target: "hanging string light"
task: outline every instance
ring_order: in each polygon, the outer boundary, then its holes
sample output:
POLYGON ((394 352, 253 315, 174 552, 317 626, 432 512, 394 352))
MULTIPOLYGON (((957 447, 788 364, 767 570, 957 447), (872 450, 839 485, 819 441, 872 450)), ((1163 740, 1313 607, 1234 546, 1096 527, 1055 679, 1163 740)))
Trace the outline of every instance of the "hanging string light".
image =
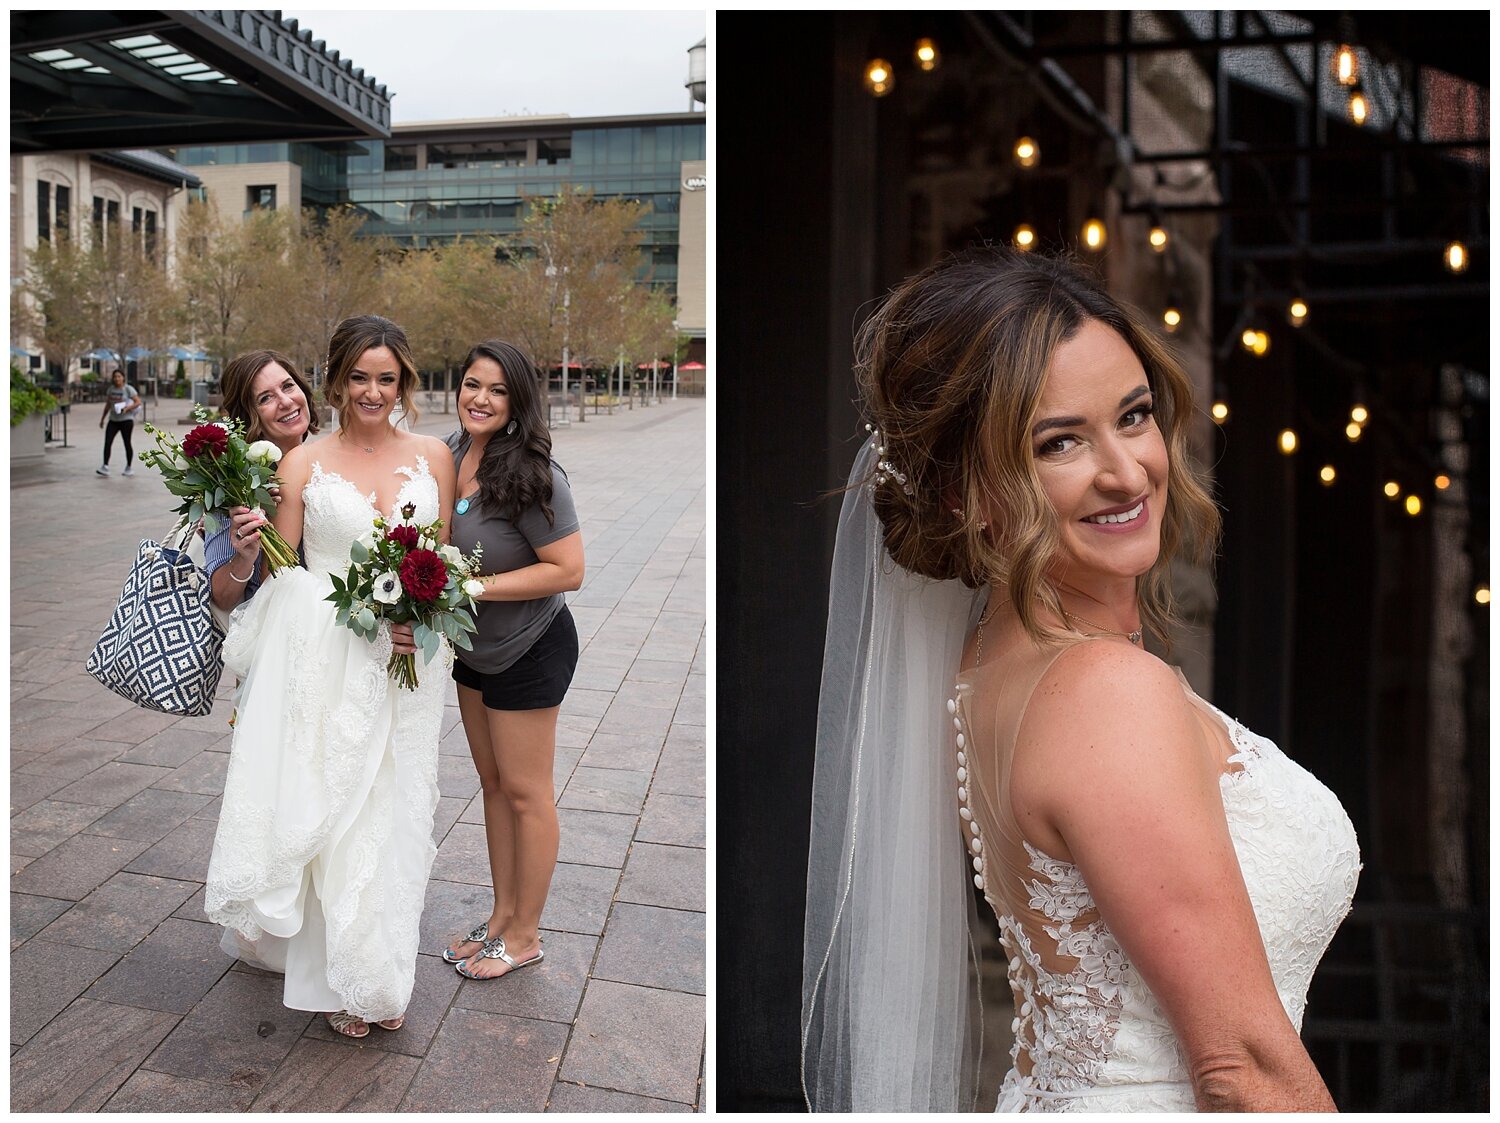
POLYGON ((1405 509, 1408 515, 1415 517, 1421 513, 1422 507, 1421 499, 1416 494, 1411 494, 1406 497, 1405 504, 1405 509))
POLYGON ((1022 136, 1014 143, 1013 156, 1017 165, 1023 168, 1032 168, 1039 162, 1040 154, 1039 146, 1035 140, 1029 136, 1022 136))
POLYGON ((1361 127, 1365 125, 1369 116, 1369 103, 1361 88, 1355 87, 1351 92, 1348 104, 1348 115, 1353 124, 1361 127))
POLYGON ((1361 404, 1355 404, 1350 411, 1350 421, 1363 426, 1369 421, 1369 412, 1365 406, 1361 404))
POLYGON ((1336 469, 1330 464, 1323 466, 1320 470, 1319 477, 1324 486, 1330 486, 1336 481, 1336 469))
POLYGON ((1306 302, 1300 298, 1294 298, 1289 305, 1287 314, 1288 322, 1295 327, 1300 327, 1307 319, 1309 312, 1306 302))
POLYGON ((1278 446, 1283 454, 1288 455, 1294 454, 1298 446, 1298 437, 1294 430, 1288 428, 1282 430, 1278 436, 1278 446))
POLYGON ((1229 409, 1226 403, 1221 400, 1214 402, 1211 408, 1211 415, 1214 421, 1221 425, 1225 423, 1229 416, 1229 409))
POLYGON ((1165 330, 1174 334, 1182 323, 1182 315, 1180 311, 1177 307, 1170 305, 1164 310, 1162 318, 1165 330))
POLYGON ((1148 242, 1154 252, 1164 253, 1168 245, 1169 235, 1165 228, 1158 222, 1153 224, 1148 235, 1148 242))
POLYGON ((1396 481, 1392 480, 1386 482, 1383 488, 1384 494, 1389 498, 1394 500, 1400 495, 1400 484, 1396 481))
POLYGON ((935 70, 939 61, 939 54, 933 39, 923 37, 917 40, 915 45, 914 56, 916 64, 922 71, 929 72, 935 70))
POLYGON ((1356 443, 1362 435, 1362 426, 1354 421, 1350 421, 1345 428, 1345 433, 1348 440, 1352 443, 1356 443))
POLYGON ((1440 474, 1435 477, 1434 484, 1435 488, 1440 491, 1447 490, 1451 485, 1451 478, 1445 474, 1440 474))
POLYGON ((1332 75, 1339 84, 1345 86, 1355 86, 1359 80, 1359 65, 1358 58, 1353 47, 1347 44, 1340 44, 1334 55, 1332 63, 1332 75))
POLYGON ((1460 274, 1468 268, 1468 252, 1466 247, 1462 242, 1454 240, 1446 246, 1444 252, 1444 265, 1451 273, 1460 274))
POLYGON ((888 61, 882 58, 875 58, 868 63, 865 72, 865 86, 868 92, 874 96, 879 97, 884 96, 890 92, 894 85, 894 75, 892 66, 888 61))
POLYGON ((1036 243, 1036 236, 1034 231, 1029 225, 1021 224, 1014 230, 1012 241, 1017 248, 1023 251, 1030 251, 1036 243))
POLYGON ((1475 602, 1483 606, 1490 604, 1490 591, 1488 585, 1481 585, 1476 588, 1474 596, 1475 602))
POLYGON ((1097 252, 1103 249, 1107 239, 1107 233, 1105 225, 1102 221, 1096 218, 1090 218, 1085 223, 1082 229, 1082 240, 1084 245, 1088 250, 1097 252))
POLYGON ((1270 349, 1270 338, 1267 332, 1254 328, 1247 327, 1242 333, 1241 342, 1244 349, 1259 357, 1265 355, 1270 349))

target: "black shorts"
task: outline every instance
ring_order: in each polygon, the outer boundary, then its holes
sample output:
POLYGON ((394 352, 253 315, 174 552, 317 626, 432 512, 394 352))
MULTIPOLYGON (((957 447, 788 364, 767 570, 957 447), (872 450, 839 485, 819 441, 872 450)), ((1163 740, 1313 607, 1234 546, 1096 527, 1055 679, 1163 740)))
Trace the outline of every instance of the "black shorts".
POLYGON ((513 711, 550 708, 560 705, 571 682, 579 657, 579 645, 575 622, 565 606, 534 644, 508 668, 495 674, 483 673, 462 663, 462 651, 458 652, 453 665, 453 678, 459 685, 480 691, 485 707, 496 710, 513 711))

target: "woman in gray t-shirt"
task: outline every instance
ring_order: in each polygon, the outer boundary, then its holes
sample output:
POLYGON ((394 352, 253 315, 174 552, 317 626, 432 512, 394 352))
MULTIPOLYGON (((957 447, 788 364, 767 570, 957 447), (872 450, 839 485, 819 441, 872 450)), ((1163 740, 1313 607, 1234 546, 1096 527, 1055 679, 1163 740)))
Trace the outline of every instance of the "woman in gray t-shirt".
POLYGON ((467 555, 481 545, 484 592, 480 595, 472 651, 457 650, 454 671, 464 729, 481 782, 486 833, 495 897, 492 913, 464 938, 454 940, 443 954, 459 973, 474 979, 495 978, 543 959, 538 927, 556 862, 559 832, 553 794, 553 764, 559 708, 579 658, 577 633, 563 593, 580 588, 585 570, 582 538, 566 475, 551 459, 546 407, 531 357, 515 345, 493 340, 476 345, 465 360, 457 404, 462 430, 449 438, 459 482, 449 542, 467 555))

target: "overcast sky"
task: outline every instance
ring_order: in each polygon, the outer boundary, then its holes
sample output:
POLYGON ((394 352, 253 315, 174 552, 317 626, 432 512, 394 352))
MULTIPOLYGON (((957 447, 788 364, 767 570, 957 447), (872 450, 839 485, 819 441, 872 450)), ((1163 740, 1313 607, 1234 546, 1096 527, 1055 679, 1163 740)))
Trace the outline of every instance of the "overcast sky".
POLYGON ((704 11, 380 11, 281 9, 282 18, 293 18, 392 91, 392 123, 534 114, 593 116, 688 111, 687 50, 706 35, 704 11))

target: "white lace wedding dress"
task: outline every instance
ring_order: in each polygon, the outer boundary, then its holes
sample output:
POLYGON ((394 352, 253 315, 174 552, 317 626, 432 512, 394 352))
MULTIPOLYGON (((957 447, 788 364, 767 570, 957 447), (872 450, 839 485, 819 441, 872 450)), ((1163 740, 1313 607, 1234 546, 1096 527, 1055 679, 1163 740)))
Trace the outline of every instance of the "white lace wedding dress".
MULTIPOLYGON (((1027 700, 1063 646, 998 675, 995 662, 961 674, 949 707, 955 729, 959 808, 976 882, 998 918, 1016 1012, 1012 1064, 1000 1090, 996 1111, 1196 1111, 1185 1061, 1169 1022, 1104 922, 1077 867, 1041 852, 1024 839, 1006 797, 1011 757, 1027 700)), ((1300 1028, 1312 973, 1350 906, 1359 870, 1358 840, 1336 796, 1279 749, 1193 695, 1183 680, 1186 697, 1209 720, 1223 723, 1234 751, 1220 785, 1227 821, 1279 995, 1292 1023, 1300 1028)))
MULTIPOLYGON (((226 928, 225 951, 285 975, 284 1003, 292 1009, 348 1012, 372 1022, 404 1013, 413 987, 420 913, 435 849, 430 835, 437 801, 438 742, 451 650, 427 665, 418 657, 419 688, 400 690, 386 673, 392 643, 385 628, 373 643, 336 624, 328 574, 347 570, 351 542, 371 529, 377 510, 352 483, 315 465, 303 495, 305 569, 287 569, 275 576, 239 611, 224 644, 225 667, 243 677, 232 749, 206 887, 206 915, 226 928)), ((424 458, 418 457, 393 506, 414 503, 419 524, 438 518, 439 490, 424 458)))

